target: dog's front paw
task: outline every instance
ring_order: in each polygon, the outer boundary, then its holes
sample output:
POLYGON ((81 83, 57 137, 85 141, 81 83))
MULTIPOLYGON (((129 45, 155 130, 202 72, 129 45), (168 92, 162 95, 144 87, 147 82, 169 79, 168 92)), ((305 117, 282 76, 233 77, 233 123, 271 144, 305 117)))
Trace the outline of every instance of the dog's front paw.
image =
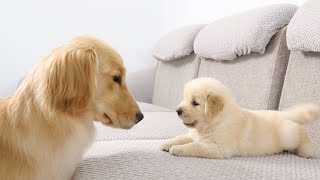
POLYGON ((173 144, 167 141, 164 142, 160 144, 160 149, 164 151, 169 152, 169 150, 173 145, 173 144))
POLYGON ((169 150, 169 152, 171 155, 178 156, 186 156, 184 148, 180 145, 176 145, 172 146, 169 150))

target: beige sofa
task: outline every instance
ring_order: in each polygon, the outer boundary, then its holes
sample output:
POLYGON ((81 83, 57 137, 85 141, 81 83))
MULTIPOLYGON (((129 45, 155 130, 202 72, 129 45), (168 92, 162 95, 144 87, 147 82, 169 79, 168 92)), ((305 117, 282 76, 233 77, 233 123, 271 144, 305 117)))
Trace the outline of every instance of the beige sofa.
MULTIPOLYGON (((316 157, 311 159, 302 158, 289 153, 281 153, 273 156, 253 157, 241 157, 223 160, 176 157, 160 150, 158 145, 164 140, 187 132, 187 128, 182 124, 175 112, 175 108, 181 99, 183 87, 185 83, 197 77, 213 77, 221 81, 228 86, 239 104, 244 108, 280 110, 295 104, 303 102, 320 103, 320 54, 316 52, 290 51, 287 46, 287 28, 285 23, 278 27, 271 39, 267 40, 267 44, 263 51, 257 52, 248 52, 244 55, 238 56, 232 60, 214 59, 202 56, 201 49, 195 50, 193 45, 197 42, 197 48, 201 47, 201 38, 196 38, 204 32, 207 25, 199 25, 184 27, 163 37, 156 46, 154 51, 156 67, 128 75, 128 84, 136 99, 140 101, 139 105, 145 116, 144 120, 130 130, 112 129, 96 123, 97 135, 96 141, 86 154, 74 175, 73 179, 89 180, 94 179, 309 179, 320 179, 320 123, 307 125, 308 132, 316 148, 316 157), (178 40, 186 41, 180 44, 171 45, 178 40)), ((295 7, 290 6, 291 11, 295 7)))

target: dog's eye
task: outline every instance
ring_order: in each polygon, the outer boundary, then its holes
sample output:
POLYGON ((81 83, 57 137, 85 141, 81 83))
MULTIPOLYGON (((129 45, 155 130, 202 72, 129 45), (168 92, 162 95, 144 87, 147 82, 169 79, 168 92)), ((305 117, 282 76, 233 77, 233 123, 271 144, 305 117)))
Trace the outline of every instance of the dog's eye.
POLYGON ((197 106, 199 105, 199 103, 195 101, 192 101, 192 105, 197 106))
POLYGON ((114 82, 118 83, 120 86, 121 82, 121 77, 117 75, 113 76, 113 78, 114 82))

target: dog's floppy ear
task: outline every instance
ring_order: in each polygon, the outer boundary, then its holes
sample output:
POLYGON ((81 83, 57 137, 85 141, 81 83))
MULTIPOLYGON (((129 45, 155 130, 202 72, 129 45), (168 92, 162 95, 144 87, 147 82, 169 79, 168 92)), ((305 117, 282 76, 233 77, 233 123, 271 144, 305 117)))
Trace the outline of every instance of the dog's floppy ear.
POLYGON ((211 120, 212 119, 221 111, 223 110, 224 104, 222 98, 216 95, 213 95, 212 93, 208 95, 207 98, 205 106, 205 112, 206 118, 211 120))
POLYGON ((47 98, 50 103, 51 107, 57 111, 68 112, 78 112, 85 109, 93 95, 94 91, 95 81, 96 61, 97 57, 93 49, 87 48, 74 48, 72 49, 63 49, 51 55, 51 63, 48 69, 46 80, 46 91, 45 93, 47 98))

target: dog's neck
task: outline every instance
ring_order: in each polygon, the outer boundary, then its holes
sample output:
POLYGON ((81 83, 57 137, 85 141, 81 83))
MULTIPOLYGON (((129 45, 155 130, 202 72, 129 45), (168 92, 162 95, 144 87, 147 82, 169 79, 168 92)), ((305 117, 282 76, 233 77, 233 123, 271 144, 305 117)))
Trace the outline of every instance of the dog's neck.
POLYGON ((215 129, 221 127, 219 126, 227 123, 231 123, 237 121, 238 118, 242 112, 241 108, 235 103, 229 103, 225 105, 223 110, 218 113, 210 122, 210 123, 204 126, 199 126, 196 128, 199 134, 205 134, 209 131, 211 131, 215 129))
MULTIPOLYGON (((32 124, 45 124, 50 125, 50 122, 69 118, 76 119, 76 118, 83 119, 87 119, 92 121, 93 118, 91 114, 86 116, 83 113, 78 115, 79 116, 73 114, 71 115, 67 113, 60 113, 62 112, 55 113, 46 101, 42 95, 42 92, 38 89, 41 89, 36 85, 39 85, 39 78, 35 78, 32 74, 26 82, 24 80, 16 91, 12 96, 4 100, 3 106, 5 110, 6 118, 7 123, 13 128, 20 128, 28 130, 32 124)), ((33 130, 37 127, 32 127, 33 130)))
POLYGON ((11 97, 0 101, 0 113, 1 117, 0 125, 3 125, 6 132, 0 133, 5 135, 7 137, 3 137, 3 143, 8 142, 16 142, 16 144, 21 150, 26 149, 32 150, 37 148, 37 146, 50 144, 54 147, 55 142, 51 142, 50 133, 54 133, 57 139, 62 140, 68 138, 61 138, 73 134, 76 129, 75 126, 80 127, 91 128, 93 124, 93 118, 91 118, 91 114, 87 116, 83 115, 79 117, 61 113, 54 113, 50 112, 48 105, 47 105, 41 101, 41 97, 37 91, 37 87, 32 87, 31 84, 23 83, 11 97), (30 144, 30 142, 35 142, 36 140, 39 144, 30 144), (42 136, 37 136, 37 134, 42 134, 42 136), (44 134, 48 133, 48 135, 44 134))

